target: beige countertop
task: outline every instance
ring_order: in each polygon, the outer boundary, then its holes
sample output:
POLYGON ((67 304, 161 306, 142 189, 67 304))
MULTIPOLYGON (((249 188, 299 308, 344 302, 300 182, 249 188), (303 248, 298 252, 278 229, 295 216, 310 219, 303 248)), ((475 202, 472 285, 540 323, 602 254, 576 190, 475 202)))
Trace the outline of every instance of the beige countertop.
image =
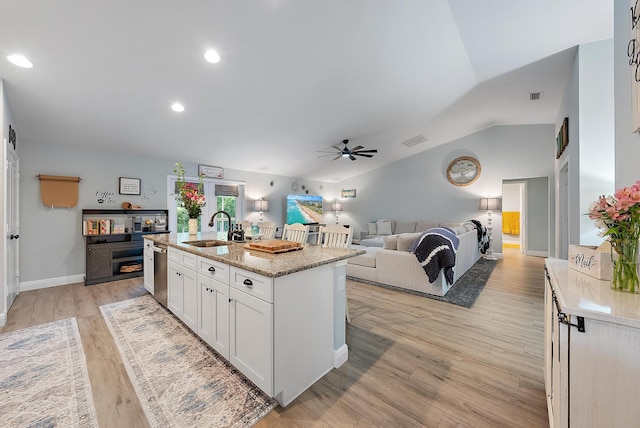
POLYGON ((640 328, 640 294, 631 294, 612 290, 610 286, 611 281, 605 281, 594 278, 576 270, 570 269, 568 261, 552 258, 545 260, 550 275, 554 278, 557 285, 556 294, 563 312, 575 316, 580 316, 637 328, 640 328))
POLYGON ((244 243, 229 242, 228 245, 213 247, 197 247, 184 243, 188 241, 205 240, 226 240, 226 233, 218 236, 214 231, 192 235, 185 233, 173 233, 142 235, 146 239, 178 249, 266 276, 275 278, 357 256, 366 253, 362 250, 350 249, 345 250, 324 248, 317 245, 305 244, 303 249, 285 253, 273 254, 247 249, 244 243))

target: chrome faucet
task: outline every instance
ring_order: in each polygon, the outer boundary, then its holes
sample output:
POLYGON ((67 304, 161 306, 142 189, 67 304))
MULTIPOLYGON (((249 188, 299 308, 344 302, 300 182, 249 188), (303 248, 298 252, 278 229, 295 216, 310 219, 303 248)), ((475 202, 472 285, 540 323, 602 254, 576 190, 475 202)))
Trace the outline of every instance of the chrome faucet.
POLYGON ((217 212, 213 214, 209 223, 209 227, 213 227, 214 225, 214 219, 219 213, 223 214, 227 217, 228 221, 227 241, 231 241, 232 240, 232 236, 231 219, 230 215, 227 212, 223 211, 217 211, 217 212))

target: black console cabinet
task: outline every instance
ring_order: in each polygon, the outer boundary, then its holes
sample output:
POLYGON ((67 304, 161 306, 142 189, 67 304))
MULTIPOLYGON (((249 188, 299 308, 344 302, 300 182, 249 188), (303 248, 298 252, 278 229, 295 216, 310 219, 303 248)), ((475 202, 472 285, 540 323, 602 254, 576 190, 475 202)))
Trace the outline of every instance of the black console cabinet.
POLYGON ((85 237, 85 285, 90 285, 141 276, 143 275, 143 235, 159 233, 167 233, 168 210, 103 210, 83 209, 82 231, 85 237), (102 234, 92 234, 92 225, 101 224, 102 234))

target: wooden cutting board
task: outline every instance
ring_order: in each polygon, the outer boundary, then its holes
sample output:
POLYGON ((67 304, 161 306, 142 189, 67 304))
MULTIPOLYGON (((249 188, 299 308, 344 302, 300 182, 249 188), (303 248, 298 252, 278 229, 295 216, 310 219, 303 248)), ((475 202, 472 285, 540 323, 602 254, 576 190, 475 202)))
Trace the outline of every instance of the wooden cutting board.
POLYGON ((300 243, 280 240, 266 240, 264 241, 258 241, 245 244, 245 248, 260 251, 271 253, 279 253, 298 250, 304 248, 300 243))

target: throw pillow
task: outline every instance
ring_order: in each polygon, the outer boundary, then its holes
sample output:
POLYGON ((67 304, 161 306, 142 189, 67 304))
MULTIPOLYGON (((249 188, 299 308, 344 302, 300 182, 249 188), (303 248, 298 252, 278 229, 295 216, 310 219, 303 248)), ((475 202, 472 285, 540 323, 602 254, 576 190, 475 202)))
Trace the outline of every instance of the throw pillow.
POLYGON ((377 230, 379 235, 391 235, 392 233, 392 222, 388 221, 378 221, 377 224, 377 230))
POLYGON ((398 235, 397 250, 400 251, 409 251, 413 243, 418 239, 419 239, 423 232, 417 233, 406 233, 398 235))
POLYGON ((388 235, 390 236, 385 236, 383 239, 383 249, 396 250, 397 250, 398 236, 399 235, 388 235))
POLYGON ((375 223, 368 223, 368 235, 377 235, 377 224, 375 223))
POLYGON ((456 226, 452 228, 455 231, 456 235, 460 235, 460 234, 468 232, 465 226, 456 226))

